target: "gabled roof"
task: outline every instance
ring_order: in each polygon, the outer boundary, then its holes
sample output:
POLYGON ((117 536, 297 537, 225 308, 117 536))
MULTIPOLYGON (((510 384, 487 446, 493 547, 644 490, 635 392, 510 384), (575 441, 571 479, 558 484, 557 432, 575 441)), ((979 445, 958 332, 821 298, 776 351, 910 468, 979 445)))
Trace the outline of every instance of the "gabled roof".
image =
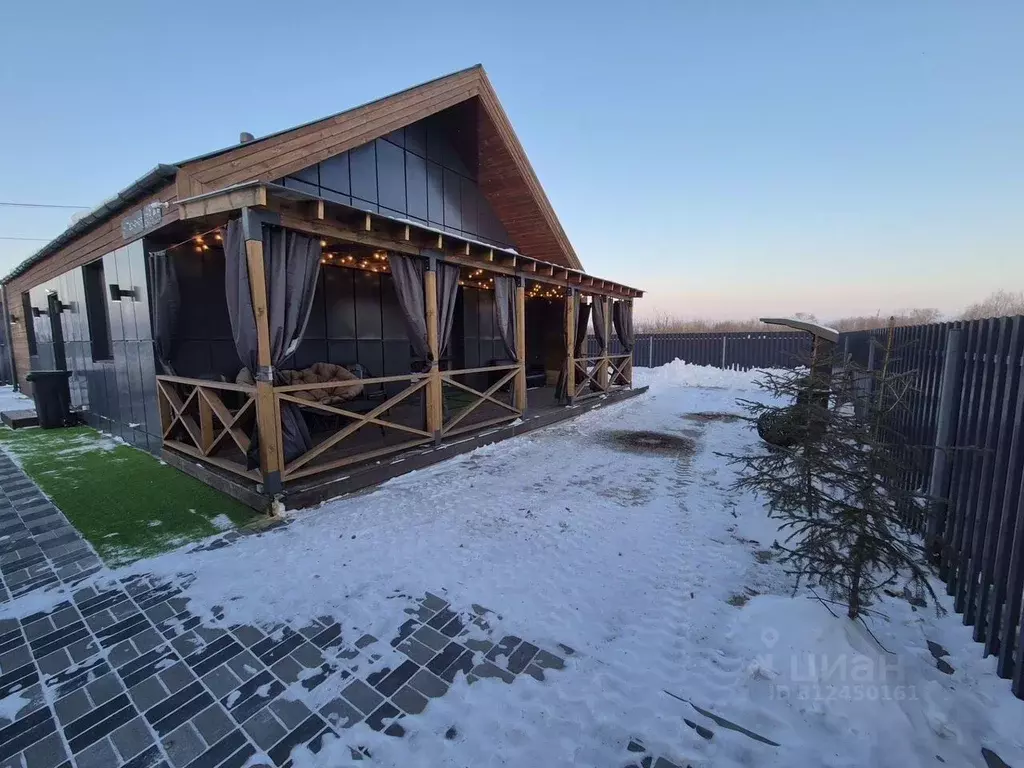
POLYGON ((328 117, 170 165, 161 164, 86 215, 17 266, 1 283, 12 280, 149 195, 174 183, 178 200, 245 182, 275 180, 461 103, 477 103, 478 185, 519 250, 535 258, 578 270, 583 269, 481 65, 478 64, 328 117))
POLYGON ((476 65, 335 115, 179 163, 177 194, 180 199, 251 181, 274 181, 447 109, 469 101, 476 103, 478 185, 520 251, 545 261, 577 269, 582 266, 557 217, 483 69, 476 65))

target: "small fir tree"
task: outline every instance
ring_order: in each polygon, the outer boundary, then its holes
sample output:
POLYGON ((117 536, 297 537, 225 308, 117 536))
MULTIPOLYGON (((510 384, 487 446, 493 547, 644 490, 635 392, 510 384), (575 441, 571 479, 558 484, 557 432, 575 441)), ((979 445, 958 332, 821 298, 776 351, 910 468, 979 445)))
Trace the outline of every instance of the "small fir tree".
POLYGON ((893 427, 905 405, 914 377, 913 372, 894 373, 893 336, 891 328, 881 353, 882 365, 873 371, 840 359, 816 359, 810 375, 805 370, 766 374, 761 385, 774 399, 793 403, 786 407, 749 400, 740 401, 768 442, 747 455, 726 456, 741 469, 735 488, 753 491, 766 499, 770 516, 781 520, 780 529, 787 532, 781 560, 796 579, 795 589, 803 583, 820 587, 835 601, 845 606, 851 620, 868 611, 879 591, 902 581, 907 598, 923 602, 926 594, 935 599, 923 565, 924 551, 907 525, 923 513, 923 494, 905 488, 905 480, 915 469, 913 452, 893 427))

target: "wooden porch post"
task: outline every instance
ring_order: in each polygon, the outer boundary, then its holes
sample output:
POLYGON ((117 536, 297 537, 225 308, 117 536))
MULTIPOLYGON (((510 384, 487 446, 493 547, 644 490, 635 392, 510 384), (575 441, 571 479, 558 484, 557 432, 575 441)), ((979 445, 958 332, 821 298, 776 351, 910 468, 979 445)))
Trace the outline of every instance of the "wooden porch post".
POLYGON ((518 353, 518 361, 519 367, 515 378, 514 391, 514 406, 523 413, 525 413, 527 404, 526 357, 525 324, 525 286, 523 276, 517 276, 515 294, 516 317, 515 342, 518 353))
POLYGON ((435 442, 440 442, 443 423, 442 384, 439 366, 439 356, 437 287, 436 258, 430 257, 428 261, 424 279, 424 294, 426 314, 427 338, 429 353, 429 370, 426 391, 426 429, 434 436, 435 442))
MULTIPOLYGON (((629 353, 629 358, 626 367, 626 377, 629 388, 632 389, 633 385, 633 349, 631 349, 629 353)), ((627 304, 629 316, 632 320, 633 306, 633 300, 629 299, 627 304)), ((635 348, 635 335, 634 337, 634 350, 635 348)))
POLYGON ((273 388, 273 369, 271 361, 267 291, 262 236, 262 223, 252 210, 243 207, 241 213, 252 302, 257 333, 256 407, 260 465, 264 491, 270 495, 282 491, 281 466, 279 462, 280 422, 275 416, 275 398, 273 388))
POLYGON ((610 339, 612 302, 605 297, 599 297, 594 299, 601 301, 605 309, 603 320, 604 329, 604 338, 605 342, 601 352, 600 360, 598 362, 599 367, 596 378, 597 384, 603 391, 607 392, 609 387, 609 374, 608 367, 610 363, 609 356, 610 339))
POLYGON ((566 397, 569 404, 574 401, 576 388, 575 375, 576 370, 575 355, 575 331, 576 319, 574 309, 574 304, 576 297, 576 290, 569 287, 566 291, 564 316, 565 330, 565 335, 567 343, 566 354, 566 364, 567 368, 566 379, 566 397))

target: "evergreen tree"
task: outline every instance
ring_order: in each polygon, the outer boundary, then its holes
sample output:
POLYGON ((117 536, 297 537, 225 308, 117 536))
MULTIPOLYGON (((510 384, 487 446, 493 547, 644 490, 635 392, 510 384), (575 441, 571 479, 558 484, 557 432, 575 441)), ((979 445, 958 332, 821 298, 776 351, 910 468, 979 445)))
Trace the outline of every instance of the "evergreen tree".
POLYGON ((924 568, 923 549, 907 525, 924 513, 923 495, 904 486, 915 468, 913 452, 894 428, 914 380, 913 372, 893 373, 893 336, 891 328, 881 353, 882 365, 874 371, 841 359, 816 359, 810 375, 806 370, 767 374, 761 385, 774 399, 793 403, 785 407, 750 400, 740 401, 767 442, 750 454, 726 456, 741 469, 735 488, 753 491, 766 499, 770 516, 781 520, 780 530, 787 532, 781 560, 796 579, 795 589, 802 583, 822 587, 831 599, 845 606, 851 620, 868 611, 879 591, 903 581, 904 593, 913 600, 935 599, 924 568))

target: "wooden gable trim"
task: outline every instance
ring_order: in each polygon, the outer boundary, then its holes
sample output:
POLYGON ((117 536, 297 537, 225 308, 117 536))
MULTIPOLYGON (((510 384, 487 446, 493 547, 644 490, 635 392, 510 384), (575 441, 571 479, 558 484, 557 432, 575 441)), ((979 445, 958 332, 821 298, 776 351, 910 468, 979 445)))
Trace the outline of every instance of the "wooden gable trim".
POLYGON ((582 267, 482 67, 465 70, 337 115, 249 144, 241 145, 222 153, 182 164, 178 177, 178 198, 184 199, 249 181, 272 182, 456 105, 477 97, 480 108, 478 121, 487 135, 480 135, 480 189, 520 250, 536 258, 574 269, 582 267))

